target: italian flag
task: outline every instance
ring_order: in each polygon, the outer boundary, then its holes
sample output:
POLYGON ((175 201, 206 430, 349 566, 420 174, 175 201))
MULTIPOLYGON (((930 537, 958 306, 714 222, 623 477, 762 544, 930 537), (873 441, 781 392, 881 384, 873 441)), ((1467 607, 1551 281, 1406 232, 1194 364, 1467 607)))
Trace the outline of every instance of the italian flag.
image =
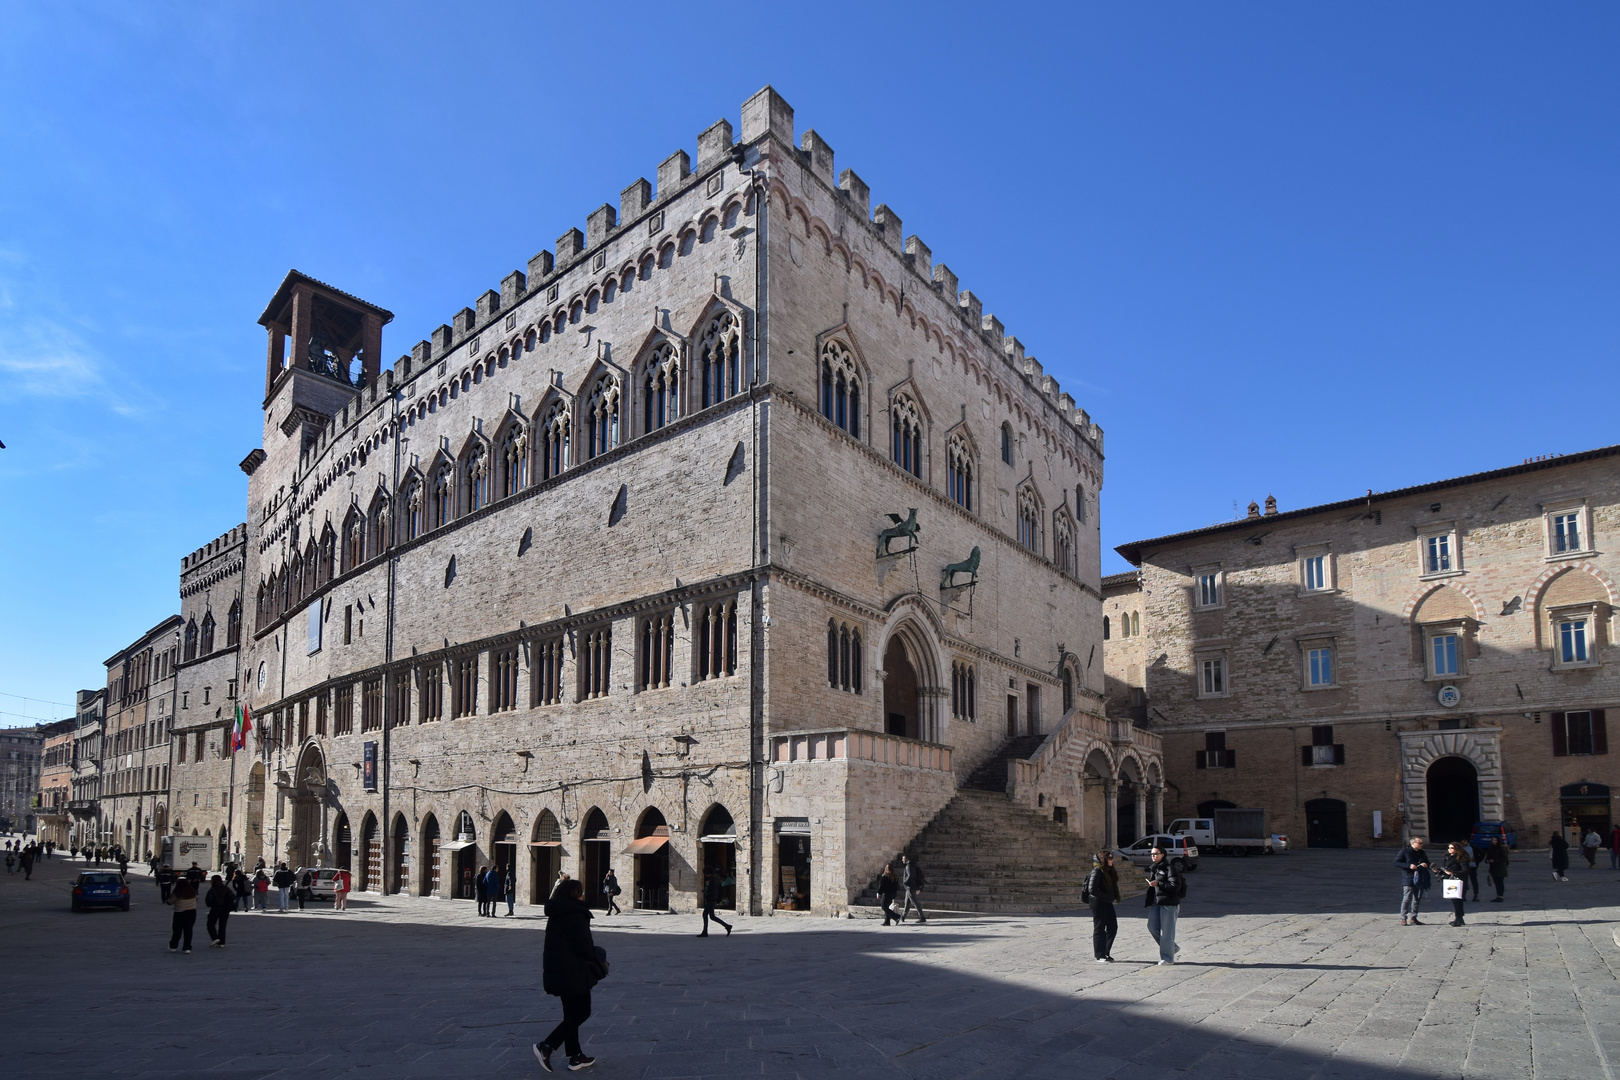
POLYGON ((236 708, 231 740, 231 747, 233 752, 243 749, 246 744, 248 728, 251 724, 251 717, 247 707, 239 704, 236 708))

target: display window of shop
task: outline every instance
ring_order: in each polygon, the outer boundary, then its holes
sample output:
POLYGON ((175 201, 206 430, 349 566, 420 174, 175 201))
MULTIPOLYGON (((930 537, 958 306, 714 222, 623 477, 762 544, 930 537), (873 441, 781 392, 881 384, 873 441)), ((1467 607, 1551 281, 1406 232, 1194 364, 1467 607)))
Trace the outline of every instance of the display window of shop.
POLYGON ((777 818, 778 862, 774 906, 777 910, 810 911, 810 873, 812 849, 809 820, 805 818, 777 818))

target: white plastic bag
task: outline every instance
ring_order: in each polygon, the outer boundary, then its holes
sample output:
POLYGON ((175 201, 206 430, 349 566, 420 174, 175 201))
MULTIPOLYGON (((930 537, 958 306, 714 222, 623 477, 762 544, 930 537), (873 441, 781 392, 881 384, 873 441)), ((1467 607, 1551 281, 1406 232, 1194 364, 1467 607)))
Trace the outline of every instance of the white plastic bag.
POLYGON ((1464 896, 1464 882, 1459 879, 1448 879, 1443 882, 1443 898, 1450 900, 1461 900, 1464 896))

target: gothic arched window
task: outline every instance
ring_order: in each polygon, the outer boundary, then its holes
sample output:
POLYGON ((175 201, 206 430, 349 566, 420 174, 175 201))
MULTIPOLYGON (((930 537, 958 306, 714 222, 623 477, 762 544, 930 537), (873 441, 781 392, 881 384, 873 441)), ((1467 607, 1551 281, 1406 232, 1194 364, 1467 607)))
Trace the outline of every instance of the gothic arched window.
POLYGON ((589 460, 617 447, 620 441, 620 387, 617 379, 612 374, 604 374, 595 383, 585 403, 584 418, 587 428, 586 434, 587 442, 585 458, 589 460))
POLYGON ((528 432, 522 424, 512 423, 503 437, 500 450, 500 493, 502 497, 509 497, 523 490, 527 486, 529 473, 528 450, 528 432))
POLYGON ((334 577, 337 561, 337 539, 329 521, 324 527, 321 538, 317 566, 317 584, 323 584, 334 577))
POLYGON ((1040 515, 1039 506, 1032 487, 1027 484, 1020 488, 1018 496, 1018 543, 1036 554, 1041 554, 1040 515))
POLYGON ((188 661, 195 659, 197 655, 198 639, 198 628, 194 619, 189 622, 185 631, 184 644, 184 659, 188 661))
POLYGON ((234 647, 238 645, 240 640, 241 604, 239 599, 233 601, 227 616, 226 647, 234 647))
POLYGON ((490 488, 489 481, 489 454, 482 445, 477 445, 468 457, 464 470, 467 513, 474 512, 488 505, 490 488))
POLYGON ((909 473, 920 478, 922 474, 922 427, 919 412, 913 400, 906 395, 897 396, 891 406, 891 453, 893 461, 909 473))
POLYGON ((838 427, 854 437, 859 438, 860 379, 853 355, 845 345, 838 341, 827 341, 821 350, 821 395, 823 415, 838 427))
POLYGON ((1001 457, 1004 463, 1010 465, 1014 464, 1014 437, 1010 422, 1004 422, 1001 427, 1001 457))
POLYGON ((403 519, 404 540, 409 541, 417 538, 423 534, 423 494, 421 481, 413 476, 407 483, 400 501, 403 519))
POLYGON ((546 480, 557 476, 568 467, 570 454, 571 419, 565 404, 558 399, 552 405, 541 422, 543 441, 541 448, 541 479, 546 480))
POLYGON ((214 641, 216 624, 211 611, 207 611, 200 626, 200 655, 205 656, 210 655, 214 650, 214 641))
POLYGON ((448 462, 436 474, 430 494, 430 520, 433 528, 444 527, 452 521, 454 516, 454 475, 448 462))
POLYGON ((702 369, 702 382, 701 397, 703 407, 713 405, 738 393, 742 387, 741 329, 737 319, 730 311, 722 311, 710 320, 701 340, 699 352, 702 369))
POLYGON ((965 439, 960 434, 951 436, 948 445, 948 492, 951 499, 967 510, 972 511, 974 506, 974 469, 971 451, 965 439))
POLYGON ((679 357, 672 343, 665 342, 657 346, 644 362, 641 379, 644 433, 656 431, 679 417, 679 357))
POLYGON ((1063 573, 1073 576, 1075 572, 1075 559, 1074 530, 1067 510, 1060 508, 1054 516, 1053 525, 1054 550, 1053 559, 1063 573))
POLYGON ((861 637, 857 628, 831 619, 828 626, 828 677, 830 686, 859 695, 862 691, 862 673, 864 664, 861 637))
POLYGON ((343 527, 342 560, 341 572, 347 572, 357 567, 364 561, 365 547, 365 524, 364 519, 357 509, 351 509, 343 527))
POLYGON ((370 547, 373 554, 377 555, 387 550, 393 544, 391 505, 386 492, 379 491, 374 498, 371 507, 370 547))

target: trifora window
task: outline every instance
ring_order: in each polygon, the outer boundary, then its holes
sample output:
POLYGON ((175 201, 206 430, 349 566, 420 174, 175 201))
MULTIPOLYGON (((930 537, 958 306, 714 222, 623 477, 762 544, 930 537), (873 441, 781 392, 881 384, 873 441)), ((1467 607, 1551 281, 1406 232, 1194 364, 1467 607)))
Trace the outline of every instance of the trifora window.
POLYGON ((543 433, 543 441, 541 445, 541 480, 557 477, 569 465, 571 426, 571 419, 564 403, 560 400, 554 402, 541 422, 543 433))
POLYGON ((673 615, 669 611, 646 617, 642 623, 640 647, 638 690, 667 688, 671 683, 670 671, 673 655, 673 615))
POLYGON ((514 423, 507 431, 502 440, 500 451, 500 493, 502 497, 509 497, 522 491, 528 484, 529 467, 528 456, 528 432, 521 424, 514 423))
POLYGON ((859 631, 847 624, 830 619, 828 627, 828 673, 829 683, 833 688, 857 694, 862 693, 863 656, 862 641, 859 631))
POLYGON ((645 360, 641 379, 642 401, 642 427, 644 432, 652 432, 679 418, 680 371, 679 358, 675 347, 667 342, 658 346, 645 360))
POLYGON ((948 445, 948 464, 947 483, 949 497, 965 509, 971 512, 974 507, 974 468, 970 449, 965 439, 958 435, 952 435, 948 445))
POLYGON ((737 666, 737 607, 735 598, 699 607, 696 612, 697 678, 703 680, 735 675, 737 666))
POLYGON ((823 346, 821 355, 822 411, 824 416, 853 437, 860 438, 860 380, 853 355, 848 348, 838 341, 829 341, 823 346))
POLYGON ((741 354, 741 333, 737 317, 727 310, 718 314, 710 320, 704 332, 699 349, 701 368, 701 402, 704 407, 720 402, 738 393, 742 385, 741 354))
POLYGON ((891 453, 893 461, 910 474, 920 478, 922 474, 922 425, 917 407, 909 397, 903 395, 896 398, 891 407, 892 424, 891 453))
POLYGON ((580 690, 579 695, 582 700, 607 696, 610 687, 611 645, 611 628, 605 626, 581 632, 579 664, 580 690))
POLYGON ((591 459, 617 447, 620 441, 620 418, 619 414, 620 390, 618 380, 613 375, 602 375, 594 385, 584 407, 584 420, 587 426, 586 460, 591 459))

